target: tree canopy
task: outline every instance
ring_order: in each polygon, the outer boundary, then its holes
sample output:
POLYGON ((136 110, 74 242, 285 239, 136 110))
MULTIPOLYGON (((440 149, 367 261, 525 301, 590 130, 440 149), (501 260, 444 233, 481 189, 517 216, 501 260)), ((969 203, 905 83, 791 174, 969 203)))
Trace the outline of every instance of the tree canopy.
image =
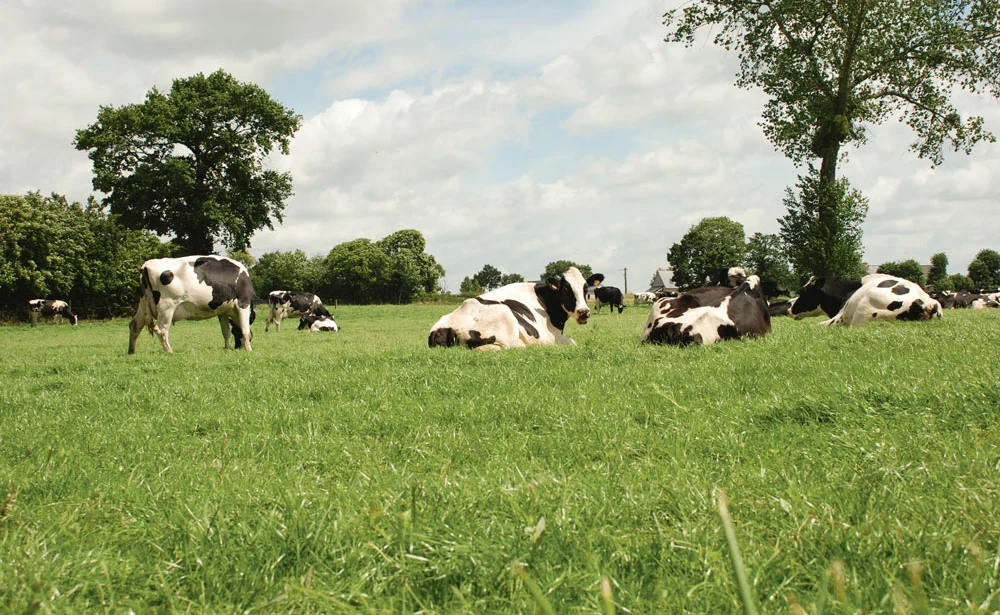
POLYGON ((445 272, 432 255, 425 253, 425 241, 420 231, 405 229, 394 233, 376 242, 366 238, 360 238, 340 244, 331 249, 326 259, 327 283, 322 287, 323 293, 333 299, 355 303, 410 303, 422 293, 432 293, 438 289, 438 282, 445 272))
POLYGON ((983 249, 978 252, 975 257, 970 263, 968 267, 968 275, 977 289, 995 289, 1000 288, 1000 253, 990 249, 983 249))
MULTIPOLYGON (((843 0, 823 2, 812 0, 693 0, 667 12, 663 20, 669 31, 665 41, 693 45, 699 30, 709 28, 714 44, 737 53, 740 61, 735 84, 746 89, 760 88, 767 97, 761 123, 765 135, 776 148, 798 164, 819 159, 820 200, 814 209, 822 227, 833 231, 838 203, 825 201, 836 196, 830 188, 837 180, 837 168, 844 147, 865 145, 871 127, 897 117, 908 125, 916 137, 910 149, 936 166, 942 162, 946 148, 969 153, 978 142, 996 140, 980 116, 962 114, 952 101, 959 90, 1000 98, 1000 0, 843 0)), ((837 241, 819 245, 822 260, 839 261, 837 241)), ((817 273, 833 273, 840 265, 812 264, 817 273)))
POLYGON ((668 261, 673 270, 673 280, 682 291, 708 284, 720 268, 744 265, 746 253, 746 239, 743 225, 726 217, 711 217, 703 219, 689 229, 679 242, 672 245, 667 254, 668 261))
POLYGON ((550 262, 546 265, 545 269, 540 276, 540 280, 545 280, 556 275, 561 275, 571 267, 576 267, 582 274, 585 279, 594 274, 590 265, 579 264, 572 261, 564 259, 550 262))
POLYGON ((789 264, 780 237, 775 234, 768 234, 757 232, 752 235, 747 242, 747 251, 745 263, 748 273, 757 275, 763 280, 772 281, 785 288, 796 288, 799 284, 790 271, 789 264))
POLYGON ((500 287, 502 284, 503 273, 498 269, 490 264, 485 264, 479 272, 474 275, 472 279, 477 283, 480 288, 488 291, 500 287))
POLYGON ((220 70, 206 76, 201 73, 185 79, 175 79, 167 95, 152 87, 143 103, 118 107, 100 106, 96 122, 76 132, 74 147, 87 153, 93 163, 93 188, 108 195, 102 201, 124 226, 170 236, 187 253, 212 253, 216 241, 234 250, 245 250, 256 231, 282 221, 285 200, 293 193, 291 175, 264 168, 264 160, 275 148, 287 155, 290 141, 300 125, 301 117, 272 99, 264 90, 254 84, 242 83, 220 70))
POLYGON ((909 259, 897 262, 893 261, 883 263, 877 267, 877 273, 883 273, 911 281, 921 286, 925 284, 925 278, 922 267, 915 259, 909 259))
POLYGON ((932 255, 931 260, 931 266, 927 276, 927 284, 932 285, 937 291, 948 290, 948 275, 947 271, 949 262, 946 254, 942 252, 932 255))

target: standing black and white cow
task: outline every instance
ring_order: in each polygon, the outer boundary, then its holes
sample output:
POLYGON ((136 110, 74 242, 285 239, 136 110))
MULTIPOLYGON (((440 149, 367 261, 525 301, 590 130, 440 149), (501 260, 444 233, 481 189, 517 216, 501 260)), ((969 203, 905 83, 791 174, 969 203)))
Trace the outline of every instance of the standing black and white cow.
POLYGON ((54 299, 34 299, 28 301, 29 313, 32 327, 36 325, 40 317, 51 318, 54 322, 61 323, 64 318, 68 320, 74 327, 78 322, 78 317, 72 312, 68 303, 62 300, 54 299))
POLYGON ((197 320, 218 317, 225 345, 228 350, 231 330, 234 338, 234 347, 250 351, 252 338, 251 325, 255 319, 253 304, 255 293, 246 267, 240 262, 220 256, 211 255, 147 260, 141 267, 140 279, 143 295, 130 327, 129 355, 134 353, 138 336, 144 327, 159 337, 165 351, 173 353, 169 341, 169 328, 174 321, 188 319, 197 320))
POLYGON ((585 280, 577 268, 572 267, 562 274, 537 283, 529 282, 511 284, 464 301, 460 307, 439 319, 430 330, 428 341, 430 347, 463 345, 469 348, 486 349, 519 348, 531 345, 575 344, 574 340, 562 333, 566 323, 571 316, 581 325, 587 322, 591 312, 584 298, 585 280))
POLYGON ((294 291, 277 290, 269 293, 268 299, 269 309, 269 315, 265 327, 265 331, 269 331, 269 327, 272 322, 276 325, 276 331, 280 331, 280 323, 283 318, 295 314, 302 316, 310 313, 320 317, 324 317, 332 319, 332 315, 327 311, 319 297, 313 293, 294 291))
POLYGON ((616 287, 608 286, 601 286, 605 276, 597 272, 586 279, 586 285, 594 287, 594 293, 596 301, 595 310, 599 314, 603 305, 610 305, 612 314, 617 306, 619 315, 624 309, 623 294, 621 290, 616 287))
POLYGON ((829 280, 813 277, 803 287, 798 297, 793 300, 790 313, 795 318, 825 313, 831 318, 819 324, 856 326, 874 320, 925 320, 940 317, 942 313, 941 304, 926 293, 918 284, 899 278, 882 274, 873 274, 858 280, 829 280))
POLYGON ((737 287, 719 286, 705 287, 686 292, 675 298, 662 298, 654 304, 641 337, 641 342, 662 343, 677 345, 700 344, 707 345, 721 340, 761 336, 770 332, 771 328, 768 308, 757 275, 752 275, 737 287))

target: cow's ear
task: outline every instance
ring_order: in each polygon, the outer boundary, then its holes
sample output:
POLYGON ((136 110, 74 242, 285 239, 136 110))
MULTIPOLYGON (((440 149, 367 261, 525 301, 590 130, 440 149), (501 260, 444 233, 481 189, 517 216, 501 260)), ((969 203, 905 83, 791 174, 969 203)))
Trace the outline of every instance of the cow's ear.
POLYGON ((562 281, 562 277, 558 275, 550 277, 547 280, 548 285, 554 290, 558 290, 562 281))

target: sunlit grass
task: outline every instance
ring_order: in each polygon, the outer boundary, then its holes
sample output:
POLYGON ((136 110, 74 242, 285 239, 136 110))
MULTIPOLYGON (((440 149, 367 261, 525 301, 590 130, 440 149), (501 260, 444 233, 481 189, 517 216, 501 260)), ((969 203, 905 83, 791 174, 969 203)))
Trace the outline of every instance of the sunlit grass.
POLYGON ((342 307, 336 311, 340 333, 307 334, 287 325, 280 334, 255 326, 254 353, 224 352, 217 322, 180 322, 171 331, 172 356, 144 333, 135 356, 127 356, 127 321, 83 322, 78 326, 0 327, 0 610, 74 612, 533 612, 729 613, 743 608, 715 498, 724 488, 753 599, 761 612, 994 612, 997 608, 1000 513, 1000 311, 951 311, 939 322, 882 324, 851 330, 775 318, 772 336, 702 348, 638 346, 647 307, 567 325, 578 346, 489 353, 426 348, 429 326, 453 305, 342 307))

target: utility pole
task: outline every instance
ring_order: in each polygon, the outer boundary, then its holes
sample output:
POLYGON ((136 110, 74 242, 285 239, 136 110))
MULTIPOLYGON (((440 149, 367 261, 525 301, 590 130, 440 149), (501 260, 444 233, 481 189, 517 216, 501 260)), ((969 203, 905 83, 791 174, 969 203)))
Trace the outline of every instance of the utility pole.
POLYGON ((627 267, 623 268, 624 282, 624 294, 628 294, 627 270, 627 267))

